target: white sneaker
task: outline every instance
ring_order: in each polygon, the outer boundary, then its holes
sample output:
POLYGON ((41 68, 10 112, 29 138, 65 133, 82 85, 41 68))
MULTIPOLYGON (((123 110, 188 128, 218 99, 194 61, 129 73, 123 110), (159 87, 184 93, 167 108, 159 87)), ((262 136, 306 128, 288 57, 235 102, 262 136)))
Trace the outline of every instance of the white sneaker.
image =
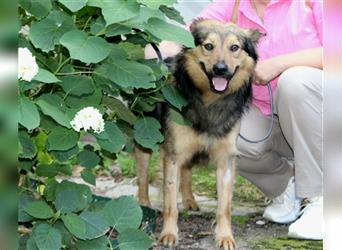
POLYGON ((263 217, 268 220, 277 223, 281 223, 283 224, 292 222, 298 218, 300 214, 301 199, 296 198, 295 191, 295 186, 294 177, 291 177, 285 190, 281 195, 273 199, 271 204, 267 206, 264 212, 263 217))
POLYGON ((317 240, 323 240, 323 197, 322 196, 314 198, 307 200, 310 202, 306 206, 301 212, 302 216, 296 221, 289 226, 288 236, 294 238, 306 239, 317 240))

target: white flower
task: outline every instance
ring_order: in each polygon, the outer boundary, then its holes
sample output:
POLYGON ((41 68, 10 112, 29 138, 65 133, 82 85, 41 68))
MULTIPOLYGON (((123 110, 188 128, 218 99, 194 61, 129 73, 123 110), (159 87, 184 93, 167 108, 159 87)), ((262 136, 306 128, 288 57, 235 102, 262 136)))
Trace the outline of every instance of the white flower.
POLYGON ((78 112, 70 123, 73 129, 78 132, 83 128, 85 132, 86 131, 90 129, 93 129, 95 133, 100 133, 104 131, 104 121, 102 115, 99 111, 99 110, 93 107, 87 107, 85 108, 84 108, 78 112))
POLYGON ((18 79, 21 79, 30 82, 37 74, 39 69, 34 56, 32 54, 27 48, 19 48, 18 51, 18 79))

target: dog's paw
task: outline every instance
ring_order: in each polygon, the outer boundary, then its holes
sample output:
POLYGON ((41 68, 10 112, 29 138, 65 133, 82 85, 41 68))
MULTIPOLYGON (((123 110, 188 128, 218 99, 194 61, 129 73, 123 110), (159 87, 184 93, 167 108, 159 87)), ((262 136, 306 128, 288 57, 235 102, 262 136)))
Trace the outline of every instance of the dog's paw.
POLYGON ((236 244, 234 239, 232 235, 225 235, 227 236, 217 237, 216 241, 217 245, 217 247, 222 248, 225 250, 232 250, 236 249, 236 244))
POLYGON ((177 245, 178 243, 178 238, 177 234, 171 233, 166 233, 166 232, 164 233, 162 232, 159 240, 163 245, 169 247, 173 247, 177 245))
POLYGON ((194 200, 196 199, 183 199, 182 201, 184 208, 185 209, 187 210, 198 211, 200 210, 198 205, 196 201, 194 200))

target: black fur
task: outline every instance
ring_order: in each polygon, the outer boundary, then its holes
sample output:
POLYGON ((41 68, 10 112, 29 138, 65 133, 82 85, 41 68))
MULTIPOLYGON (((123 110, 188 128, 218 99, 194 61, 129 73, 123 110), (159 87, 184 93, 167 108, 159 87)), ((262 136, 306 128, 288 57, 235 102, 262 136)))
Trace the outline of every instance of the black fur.
POLYGON ((244 39, 243 44, 243 48, 247 53, 250 57, 254 59, 254 61, 257 61, 258 59, 258 55, 255 47, 255 43, 254 43, 249 39, 244 39))
POLYGON ((222 137, 228 134, 235 125, 241 118, 247 107, 252 94, 252 87, 251 89, 252 80, 250 79, 238 90, 230 95, 224 96, 206 107, 202 101, 200 91, 195 86, 191 78, 185 68, 185 58, 183 52, 176 57, 176 67, 174 73, 177 87, 188 100, 188 105, 182 112, 183 116, 191 122, 193 128, 199 133, 206 133, 211 136, 218 137, 222 137))

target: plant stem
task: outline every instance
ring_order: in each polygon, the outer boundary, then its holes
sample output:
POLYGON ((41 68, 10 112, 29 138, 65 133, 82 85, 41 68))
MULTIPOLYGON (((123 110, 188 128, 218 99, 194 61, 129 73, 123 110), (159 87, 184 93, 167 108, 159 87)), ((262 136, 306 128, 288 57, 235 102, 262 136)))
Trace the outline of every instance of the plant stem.
POLYGON ((62 76, 71 75, 86 74, 91 74, 95 72, 93 71, 77 71, 77 72, 61 73, 56 73, 57 76, 62 76))
POLYGON ((70 56, 69 58, 68 58, 61 64, 59 66, 55 72, 53 73, 56 74, 57 74, 69 60, 71 60, 70 56))

